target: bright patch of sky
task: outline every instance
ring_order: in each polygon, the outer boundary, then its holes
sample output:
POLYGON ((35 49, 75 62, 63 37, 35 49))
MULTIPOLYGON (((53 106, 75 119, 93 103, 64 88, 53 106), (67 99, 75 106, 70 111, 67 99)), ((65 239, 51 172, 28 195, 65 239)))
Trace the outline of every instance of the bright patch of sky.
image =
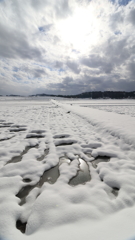
POLYGON ((0 76, 0 94, 18 94, 49 93, 60 94, 64 90, 65 94, 75 94, 86 91, 101 91, 112 90, 131 91, 135 89, 135 82, 134 78, 135 72, 135 46, 134 42, 135 34, 135 0, 106 0, 102 1, 98 0, 87 1, 71 0, 46 1, 42 0, 39 1, 31 0, 20 2, 16 0, 0 0, 0 72, 5 74, 0 76), (14 71, 20 80, 19 85, 15 84, 13 80, 14 71), (31 84, 31 79, 35 80, 31 84))

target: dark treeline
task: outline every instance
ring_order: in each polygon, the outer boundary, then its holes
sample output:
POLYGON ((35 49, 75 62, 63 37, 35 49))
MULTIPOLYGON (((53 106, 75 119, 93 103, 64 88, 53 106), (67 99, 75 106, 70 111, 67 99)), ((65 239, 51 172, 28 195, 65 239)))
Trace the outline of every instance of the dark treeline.
POLYGON ((104 98, 117 99, 124 99, 128 98, 135 99, 135 91, 131 92, 117 91, 107 91, 103 92, 99 91, 95 91, 91 92, 85 92, 80 94, 74 95, 60 95, 44 94, 46 93, 41 94, 31 95, 32 96, 49 96, 56 97, 73 98, 87 98, 96 99, 101 98, 106 99, 104 98))

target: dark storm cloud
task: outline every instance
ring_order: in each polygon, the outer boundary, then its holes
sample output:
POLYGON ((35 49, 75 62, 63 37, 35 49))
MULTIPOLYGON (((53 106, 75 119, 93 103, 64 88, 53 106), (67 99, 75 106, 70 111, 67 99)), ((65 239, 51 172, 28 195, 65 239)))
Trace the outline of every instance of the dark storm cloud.
POLYGON ((128 17, 128 19, 135 27, 135 8, 131 10, 128 17))
MULTIPOLYGON (((134 62, 130 62, 128 65, 129 74, 131 78, 131 79, 135 79, 135 60, 134 62)), ((135 89, 135 86, 134 87, 135 89)))
POLYGON ((73 94, 90 91, 93 90, 99 90, 104 80, 104 77, 91 77, 86 75, 80 78, 73 79, 72 77, 65 77, 61 83, 51 83, 47 85, 48 92, 53 90, 53 92, 67 94, 73 94))
POLYGON ((96 49, 94 50, 100 52, 99 54, 92 54, 87 57, 82 58, 81 61, 82 64, 92 69, 98 69, 100 74, 105 74, 103 73, 109 74, 120 67, 121 65, 126 64, 127 64, 127 61, 134 56, 135 52, 135 47, 133 46, 128 46, 127 42, 127 38, 121 40, 117 40, 117 37, 111 37, 107 42, 105 45, 103 45, 96 49))
POLYGON ((65 77, 62 82, 63 83, 61 83, 63 87, 66 86, 67 86, 73 83, 73 81, 74 81, 72 77, 65 77))
POLYGON ((38 67, 40 68, 35 68, 25 67, 20 70, 24 72, 25 72, 29 75, 33 75, 31 76, 35 78, 40 78, 45 76, 46 74, 46 70, 45 72, 44 68, 38 67))
POLYGON ((119 81, 111 87, 115 87, 116 90, 117 88, 120 92, 121 90, 128 91, 134 91, 135 87, 135 79, 134 81, 126 80, 121 80, 119 81))
POLYGON ((35 78, 39 78, 45 76, 46 74, 45 70, 41 69, 34 69, 33 73, 34 77, 35 78))
POLYGON ((55 68, 62 68, 63 66, 63 62, 59 61, 56 61, 54 65, 55 68))
MULTIPOLYGON (((122 29, 122 25, 125 25, 125 27, 127 26, 129 22, 133 25, 135 25, 135 6, 131 5, 130 7, 125 10, 126 9, 118 8, 117 11, 110 15, 110 23, 109 21, 110 26, 114 31, 118 31, 121 32, 120 30, 122 29)), ((131 3, 132 5, 132 2, 131 3)))
POLYGON ((90 68, 100 68, 101 71, 106 73, 110 73, 112 71, 113 67, 113 63, 108 61, 108 59, 104 57, 100 57, 102 56, 95 54, 94 54, 90 55, 90 56, 86 58, 82 58, 81 63, 86 66, 90 68))
POLYGON ((117 81, 115 81, 110 78, 108 81, 104 81, 101 87, 102 92, 103 91, 107 90, 108 91, 134 91, 135 87, 135 80, 133 81, 129 80, 131 79, 125 79, 127 80, 123 79, 117 78, 117 81))
POLYGON ((79 74, 81 70, 79 67, 79 65, 74 61, 68 60, 66 63, 66 64, 71 70, 72 71, 77 74, 79 74))
POLYGON ((9 58, 19 58, 17 57, 24 59, 41 59, 42 55, 41 49, 37 48, 39 47, 34 47, 31 45, 30 44, 25 34, 18 31, 14 30, 10 28, 5 28, 1 23, 0 26, 0 54, 2 57, 9 58))
POLYGON ((105 59, 110 58, 110 60, 115 66, 124 63, 124 61, 128 59, 131 55, 132 54, 131 49, 132 48, 128 47, 127 40, 127 38, 121 40, 117 40, 117 38, 110 38, 107 43, 104 49, 104 53, 106 57, 107 58, 105 59))
POLYGON ((135 80, 133 81, 129 80, 131 79, 124 80, 126 79, 120 79, 120 76, 116 76, 116 78, 112 79, 112 76, 108 77, 104 76, 98 77, 91 77, 86 75, 81 78, 74 79, 71 77, 65 77, 61 83, 52 83, 48 84, 46 90, 45 88, 45 92, 57 94, 75 94, 83 92, 94 91, 130 91, 134 90, 135 86, 135 80))

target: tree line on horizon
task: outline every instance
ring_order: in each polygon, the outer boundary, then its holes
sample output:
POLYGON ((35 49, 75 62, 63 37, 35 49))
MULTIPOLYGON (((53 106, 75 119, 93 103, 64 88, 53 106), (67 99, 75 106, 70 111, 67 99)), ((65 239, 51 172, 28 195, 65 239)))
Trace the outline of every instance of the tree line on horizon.
MULTIPOLYGON (((47 96, 55 97, 72 98, 84 98, 97 99, 101 98, 102 99, 108 99, 106 98, 115 99, 125 99, 129 98, 131 99, 135 99, 135 91, 130 92, 120 91, 103 91, 105 92, 99 91, 93 91, 89 92, 84 92, 79 94, 73 95, 67 95, 53 94, 49 94, 43 93, 41 94, 29 95, 29 97, 33 97, 42 96, 40 97, 47 96)), ((24 97, 21 95, 9 94, 11 95, 7 95, 5 96, 14 97, 24 97)), ((0 95, 0 96, 4 96, 2 95, 0 95)))
POLYGON ((118 99, 123 99, 130 98, 135 99, 135 91, 130 92, 120 91, 103 91, 105 92, 99 91, 94 91, 90 92, 85 92, 80 94, 74 95, 61 95, 47 94, 43 93, 43 94, 30 95, 33 96, 49 96, 56 97, 73 98, 87 98, 96 99, 100 98, 107 99, 105 98, 118 99))

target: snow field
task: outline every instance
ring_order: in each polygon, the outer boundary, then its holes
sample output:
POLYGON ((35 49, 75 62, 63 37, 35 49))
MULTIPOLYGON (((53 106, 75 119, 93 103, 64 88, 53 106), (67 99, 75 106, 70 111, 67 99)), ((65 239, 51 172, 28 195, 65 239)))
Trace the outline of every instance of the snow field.
POLYGON ((0 235, 1 239, 37 239, 41 236, 41 239, 66 238, 64 233, 67 233, 67 239, 81 239, 84 235, 86 239, 114 239, 126 239, 135 234, 132 222, 135 216, 131 213, 134 211, 135 195, 135 150, 134 117, 107 112, 95 109, 87 109, 78 105, 74 106, 74 102, 70 105, 60 101, 42 102, 26 104, 24 100, 18 104, 14 100, 11 104, 4 102, 0 108, 1 119, 0 120, 0 129, 1 133, 0 140, 0 214, 0 235), (121 234, 119 229, 114 232, 113 224, 117 227, 122 219, 125 228, 121 234), (84 178, 86 168, 88 169, 89 181, 84 178), (106 228, 107 225, 108 231, 101 236, 101 230, 106 228), (127 216, 130 227, 125 221, 127 216), (73 185, 74 178, 78 184, 73 185), (50 171, 55 170, 51 176, 50 171), (80 178, 75 177, 80 174, 80 178))

